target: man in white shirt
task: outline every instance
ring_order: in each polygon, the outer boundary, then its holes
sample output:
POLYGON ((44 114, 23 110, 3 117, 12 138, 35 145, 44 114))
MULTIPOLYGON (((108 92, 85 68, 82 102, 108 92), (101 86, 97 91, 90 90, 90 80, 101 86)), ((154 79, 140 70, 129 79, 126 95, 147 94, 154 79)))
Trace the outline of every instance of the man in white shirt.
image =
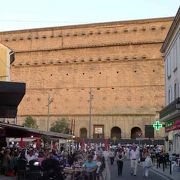
POLYGON ((34 154, 33 150, 30 150, 28 154, 27 155, 27 150, 25 156, 28 162, 32 160, 38 159, 37 158, 34 154))
POLYGON ((131 150, 130 149, 130 154, 131 168, 131 175, 132 175, 136 176, 137 170, 138 161, 140 157, 140 153, 136 146, 133 146, 131 150))

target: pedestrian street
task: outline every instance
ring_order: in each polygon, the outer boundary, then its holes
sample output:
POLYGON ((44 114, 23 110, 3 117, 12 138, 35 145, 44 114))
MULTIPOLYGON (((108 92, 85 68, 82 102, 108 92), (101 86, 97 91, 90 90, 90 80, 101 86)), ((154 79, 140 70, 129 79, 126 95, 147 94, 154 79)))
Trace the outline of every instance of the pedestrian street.
POLYGON ((122 176, 118 176, 117 164, 115 160, 112 166, 108 161, 108 167, 106 168, 109 168, 109 173, 107 174, 111 174, 110 175, 107 180, 146 180, 144 179, 153 180, 166 180, 169 178, 163 177, 162 176, 158 174, 153 172, 150 169, 149 176, 148 178, 143 177, 143 169, 141 165, 138 165, 137 171, 137 175, 136 176, 132 176, 131 173, 130 161, 128 160, 124 160, 123 167, 123 169, 122 176))

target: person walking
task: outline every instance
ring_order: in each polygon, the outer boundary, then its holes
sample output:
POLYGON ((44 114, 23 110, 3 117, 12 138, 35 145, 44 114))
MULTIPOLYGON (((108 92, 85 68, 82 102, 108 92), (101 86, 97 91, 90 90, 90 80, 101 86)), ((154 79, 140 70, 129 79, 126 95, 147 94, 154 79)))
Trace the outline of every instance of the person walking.
POLYGON ((133 146, 130 152, 130 156, 131 166, 131 175, 132 175, 136 176, 137 172, 137 168, 139 157, 140 159, 140 154, 139 149, 135 146, 133 146))
POLYGON ((109 156, 111 164, 112 166, 114 162, 114 154, 113 150, 110 150, 109 152, 109 156))
POLYGON ((143 176, 146 178, 150 177, 149 176, 149 171, 150 169, 153 165, 152 160, 150 156, 150 153, 148 152, 147 151, 146 156, 144 163, 144 166, 143 171, 144 169, 143 176))
POLYGON ((123 161, 125 157, 124 153, 122 149, 120 149, 116 154, 116 155, 115 159, 117 163, 118 175, 118 176, 122 176, 123 165, 123 161))

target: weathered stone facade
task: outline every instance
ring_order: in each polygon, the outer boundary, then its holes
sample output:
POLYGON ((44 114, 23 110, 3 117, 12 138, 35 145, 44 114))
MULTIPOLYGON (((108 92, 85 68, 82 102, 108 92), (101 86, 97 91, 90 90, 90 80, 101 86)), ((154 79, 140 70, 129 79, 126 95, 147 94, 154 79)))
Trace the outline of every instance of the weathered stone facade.
MULTIPOLYGON (((140 127, 144 136, 144 126, 154 122, 155 117, 162 108, 164 104, 164 63, 159 50, 172 22, 172 18, 161 18, 154 19, 130 21, 71 26, 23 30, 19 31, 0 32, 0 42, 13 49, 16 53, 16 60, 11 69, 11 79, 15 81, 22 81, 27 83, 27 92, 22 102, 19 107, 18 121, 21 125, 25 116, 30 115, 36 117, 40 129, 46 129, 47 125, 47 112, 48 94, 54 100, 50 105, 50 117, 51 123, 59 117, 64 117, 70 120, 75 118, 75 135, 79 137, 81 128, 88 128, 89 118, 89 92, 91 87, 93 96, 92 101, 92 125, 91 129, 93 135, 93 125, 104 125, 104 137, 111 137, 111 128, 116 126, 121 128, 121 138, 130 138, 132 127, 140 127)), ((156 133, 156 138, 160 135, 156 133)))

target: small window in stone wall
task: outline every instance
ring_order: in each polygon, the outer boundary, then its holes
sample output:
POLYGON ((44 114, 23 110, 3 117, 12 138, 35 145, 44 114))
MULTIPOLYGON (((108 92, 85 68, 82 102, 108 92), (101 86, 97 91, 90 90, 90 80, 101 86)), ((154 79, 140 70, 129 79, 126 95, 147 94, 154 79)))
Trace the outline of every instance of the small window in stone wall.
POLYGON ((146 27, 142 27, 142 31, 146 31, 146 27))
POLYGON ((156 30, 156 28, 157 27, 153 26, 149 28, 152 30, 156 30))
POLYGON ((27 39, 30 40, 32 39, 31 36, 28 36, 27 39))
POLYGON ((163 24, 160 28, 162 30, 164 30, 166 28, 163 24))
POLYGON ((134 26, 133 31, 136 32, 137 30, 136 26, 135 28, 134 26))
POLYGON ((115 34, 119 32, 116 30, 114 30, 113 33, 115 33, 115 34))

